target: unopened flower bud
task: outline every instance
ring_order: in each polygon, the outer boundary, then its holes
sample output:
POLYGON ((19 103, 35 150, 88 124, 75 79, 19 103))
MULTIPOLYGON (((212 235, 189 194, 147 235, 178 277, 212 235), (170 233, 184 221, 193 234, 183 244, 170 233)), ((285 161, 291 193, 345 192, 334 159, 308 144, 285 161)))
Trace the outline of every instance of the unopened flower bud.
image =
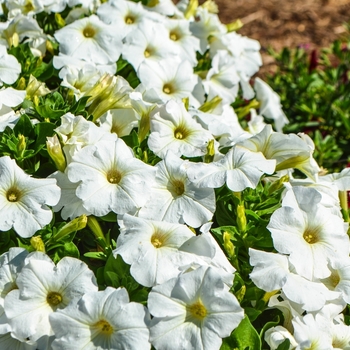
POLYGON ((24 152, 26 149, 26 140, 24 135, 20 134, 18 136, 17 153, 20 157, 23 157, 24 152))
POLYGON ((204 161, 205 163, 209 163, 213 161, 214 160, 215 152, 214 143, 214 139, 210 140, 209 141, 207 147, 207 153, 204 157, 204 161))
POLYGON ((30 100, 33 100, 34 96, 40 97, 50 93, 50 90, 46 87, 45 83, 39 81, 32 75, 30 75, 29 81, 27 86, 26 89, 26 98, 30 100))
POLYGON ((87 216, 85 214, 76 218, 69 222, 60 229, 53 238, 53 240, 57 242, 66 236, 74 232, 82 229, 86 227, 88 220, 87 216))
POLYGON ((100 225, 97 220, 94 216, 89 216, 87 222, 88 227, 89 227, 97 239, 98 238, 99 238, 105 241, 105 237, 100 225))
POLYGON ((17 47, 19 44, 19 36, 17 32, 14 32, 12 36, 7 39, 9 40, 7 40, 10 47, 17 47))
POLYGON ((57 136, 57 135, 52 136, 54 137, 47 137, 47 143, 46 141, 47 150, 51 158, 54 162, 56 166, 57 169, 62 172, 66 169, 67 163, 66 165, 66 160, 62 150, 61 145, 57 136))
POLYGON ((245 208, 243 203, 237 205, 237 221, 236 219, 237 225, 238 227, 241 232, 245 232, 246 228, 247 220, 246 222, 245 208))
POLYGON ((26 82, 24 77, 21 77, 18 82, 17 85, 17 90, 25 90, 26 88, 26 82))
POLYGON ((199 4, 198 0, 190 0, 186 9, 184 13, 185 18, 188 19, 192 17, 196 13, 197 7, 198 9, 199 4))
POLYGON ((223 234, 223 242, 224 248, 229 257, 232 257, 234 254, 234 246, 231 240, 231 238, 230 234, 226 231, 224 231, 223 234))
POLYGON ((59 27, 62 28, 66 25, 65 21, 62 17, 61 14, 57 13, 55 13, 55 20, 59 27))
POLYGON ((208 113, 212 112, 221 102, 222 100, 223 99, 218 96, 215 96, 214 98, 206 102, 202 105, 199 108, 199 110, 203 112, 208 113))
POLYGON ((284 175, 273 183, 271 185, 268 190, 269 194, 271 194, 278 190, 284 186, 284 183, 289 181, 289 177, 288 175, 284 175))
POLYGON ((33 248, 37 251, 44 252, 45 254, 45 246, 43 241, 41 237, 39 236, 34 236, 30 239, 30 243, 33 248))
POLYGON ((215 14, 219 13, 219 9, 217 4, 212 0, 207 0, 200 6, 208 10, 208 12, 215 14))
POLYGON ((243 26, 242 20, 238 19, 236 21, 226 24, 227 31, 230 32, 236 31, 242 28, 243 26))

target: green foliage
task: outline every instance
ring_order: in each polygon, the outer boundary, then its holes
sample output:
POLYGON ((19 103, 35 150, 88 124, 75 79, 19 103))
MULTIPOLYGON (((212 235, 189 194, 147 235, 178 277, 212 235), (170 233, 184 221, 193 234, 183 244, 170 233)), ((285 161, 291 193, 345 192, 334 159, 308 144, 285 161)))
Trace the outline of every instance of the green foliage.
POLYGON ((296 132, 305 132, 315 141, 314 157, 320 166, 327 168, 331 172, 339 171, 346 165, 350 158, 350 150, 349 146, 350 136, 350 86, 349 82, 350 62, 350 54, 349 45, 336 40, 330 48, 324 49, 319 53, 314 50, 310 53, 302 48, 292 49, 285 48, 279 53, 269 51, 276 60, 278 67, 276 73, 267 77, 267 82, 280 96, 283 108, 290 122, 284 129, 285 133, 296 132))
POLYGON ((254 328, 250 322, 248 317, 245 317, 241 322, 238 327, 234 330, 229 338, 224 338, 223 344, 220 349, 223 350, 261 350, 261 341, 259 335, 254 328))

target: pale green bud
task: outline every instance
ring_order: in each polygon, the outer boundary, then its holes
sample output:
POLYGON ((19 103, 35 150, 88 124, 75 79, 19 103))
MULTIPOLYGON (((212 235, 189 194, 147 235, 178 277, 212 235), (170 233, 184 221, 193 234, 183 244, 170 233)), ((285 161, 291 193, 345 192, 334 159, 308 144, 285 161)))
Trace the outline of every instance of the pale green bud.
POLYGON ((204 161, 205 163, 209 163, 213 161, 214 160, 215 152, 214 139, 213 139, 209 141, 207 147, 207 153, 204 157, 204 161))
POLYGON ((65 21, 62 17, 61 14, 57 13, 55 13, 55 20, 59 27, 62 28, 66 25, 65 21))
POLYGON ((65 157, 62 150, 61 145, 57 136, 57 135, 52 136, 54 137, 47 137, 47 143, 46 141, 47 150, 51 158, 54 162, 56 166, 56 167, 59 171, 64 172, 67 166, 65 157))
POLYGON ((200 6, 207 9, 208 11, 209 12, 215 14, 219 13, 219 9, 217 4, 212 0, 207 0, 200 6))
POLYGON ((199 5, 199 4, 198 0, 190 0, 188 5, 184 13, 185 18, 188 19, 195 15, 197 9, 199 5))
POLYGON ((289 177, 288 175, 284 175, 273 183, 271 185, 268 191, 269 193, 270 194, 271 194, 278 190, 284 186, 284 183, 289 181, 289 177))
POLYGON ((243 107, 238 108, 235 110, 239 119, 243 118, 244 117, 248 114, 249 114, 251 109, 255 109, 259 108, 260 104, 256 99, 254 99, 250 101, 249 104, 243 107))
POLYGON ((87 224, 97 239, 98 238, 104 239, 102 240, 105 241, 105 237, 100 225, 97 220, 94 216, 89 216, 87 220, 87 224))
POLYGON ((344 221, 349 222, 348 197, 347 191, 339 191, 339 197, 341 209, 343 215, 344 221))
POLYGON ((243 26, 242 20, 238 19, 236 21, 226 24, 227 31, 230 32, 236 31, 242 28, 243 26))
POLYGON ((199 107, 199 110, 203 112, 208 113, 212 112, 221 102, 222 100, 223 99, 218 96, 215 96, 214 98, 209 101, 205 102, 204 104, 199 107))
POLYGON ((237 221, 236 219, 237 225, 238 227, 241 232, 245 232, 247 223, 245 212, 245 208, 243 203, 237 205, 237 221))
POLYGON ((62 227, 56 234, 53 238, 53 240, 57 242, 63 238, 71 233, 82 229, 86 227, 88 220, 87 216, 84 214, 74 219, 62 227))
POLYGON ((230 258, 234 255, 234 246, 231 240, 231 238, 230 234, 226 231, 224 231, 223 234, 223 242, 224 248, 226 252, 230 258))
POLYGON ((17 153, 20 157, 22 157, 26 148, 26 140, 24 135, 20 134, 18 136, 17 153))
POLYGON ((33 247, 35 251, 39 251, 45 253, 45 246, 43 241, 41 237, 39 236, 34 236, 30 239, 30 243, 32 247, 33 247))
POLYGON ((45 83, 39 81, 32 75, 30 75, 29 81, 26 88, 26 98, 30 100, 33 100, 34 96, 40 97, 50 93, 50 90, 46 87, 45 83))

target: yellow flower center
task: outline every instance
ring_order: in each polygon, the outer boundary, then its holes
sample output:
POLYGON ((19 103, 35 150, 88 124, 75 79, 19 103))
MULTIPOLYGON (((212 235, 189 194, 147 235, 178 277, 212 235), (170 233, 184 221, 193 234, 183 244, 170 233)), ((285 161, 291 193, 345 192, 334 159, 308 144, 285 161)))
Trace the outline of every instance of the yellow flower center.
POLYGON ((188 137, 190 133, 188 131, 183 125, 181 125, 177 127, 174 132, 174 137, 179 140, 180 140, 184 139, 188 137))
POLYGON ((337 286, 339 284, 340 280, 341 279, 339 274, 337 270, 335 270, 331 269, 331 274, 330 276, 326 278, 321 280, 330 290, 334 290, 337 286))
POLYGON ((108 171, 106 175, 108 182, 109 182, 113 184, 118 184, 120 181, 122 177, 119 171, 115 169, 112 169, 108 171))
POLYGON ((110 323, 104 320, 100 320, 93 326, 96 327, 99 331, 99 332, 105 335, 109 335, 108 336, 112 334, 114 330, 110 323))
POLYGON ((190 316, 196 319, 201 321, 202 320, 207 316, 207 310, 203 304, 200 299, 198 301, 191 305, 187 307, 187 312, 189 315, 190 316))
POLYGON ((48 304, 52 307, 59 305, 62 301, 62 295, 56 292, 49 292, 46 299, 48 304))
POLYGON ((35 8, 32 2, 33 1, 26 1, 24 7, 24 13, 27 13, 34 10, 35 8))
POLYGON ((6 196, 6 197, 9 202, 16 202, 20 200, 21 194, 19 190, 15 187, 12 187, 7 191, 6 196))
POLYGON ((121 128, 116 124, 112 124, 111 131, 110 129, 111 133, 115 133, 115 134, 119 135, 120 131, 119 129, 121 128))
POLYGON ((144 56, 147 58, 151 56, 151 50, 147 48, 144 52, 144 56))
POLYGON ((158 248, 162 247, 165 241, 165 236, 158 232, 156 232, 152 235, 151 240, 152 245, 156 248, 158 248))
POLYGON ((179 40, 180 36, 179 37, 178 33, 174 32, 170 32, 170 39, 174 41, 175 41, 179 40))
POLYGON ((171 180, 168 188, 171 193, 172 193, 174 197, 181 196, 185 191, 185 186, 183 181, 175 179, 174 179, 172 180, 171 180))
POLYGON ((92 38, 96 34, 96 30, 92 27, 89 24, 88 26, 84 28, 83 33, 84 37, 88 38, 92 38))
POLYGON ((135 22, 135 18, 133 16, 129 15, 125 17, 125 23, 129 25, 134 23, 135 22))
POLYGON ((167 94, 171 94, 174 90, 171 84, 165 84, 163 87, 163 92, 167 94))
POLYGON ((308 243, 311 244, 317 243, 319 241, 319 237, 318 230, 315 228, 307 228, 303 235, 304 240, 308 243))

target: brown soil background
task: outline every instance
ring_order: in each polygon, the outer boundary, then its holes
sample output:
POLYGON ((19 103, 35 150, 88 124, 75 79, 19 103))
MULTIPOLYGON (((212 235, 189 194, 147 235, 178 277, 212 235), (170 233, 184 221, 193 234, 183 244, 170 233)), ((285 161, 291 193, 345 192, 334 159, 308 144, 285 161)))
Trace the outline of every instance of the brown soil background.
POLYGON ((343 24, 350 22, 350 0, 214 0, 219 8, 219 17, 223 23, 229 23, 239 18, 245 25, 237 32, 243 35, 258 40, 262 47, 261 51, 263 58, 263 72, 272 72, 274 68, 273 58, 266 53, 268 47, 270 47, 278 51, 285 47, 293 48, 299 46, 307 47, 310 50, 329 46, 336 38, 344 38, 346 34, 346 30, 343 24))

